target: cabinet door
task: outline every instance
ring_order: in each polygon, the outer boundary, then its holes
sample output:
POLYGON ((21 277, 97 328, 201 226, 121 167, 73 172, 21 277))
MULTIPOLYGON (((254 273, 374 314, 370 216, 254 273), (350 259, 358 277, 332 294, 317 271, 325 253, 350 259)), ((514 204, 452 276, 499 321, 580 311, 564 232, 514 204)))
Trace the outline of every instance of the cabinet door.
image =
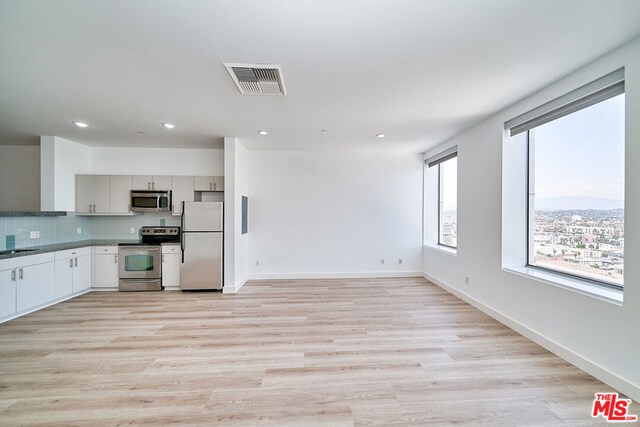
POLYGON ((90 256, 81 256, 73 259, 73 291, 74 293, 89 289, 91 286, 91 273, 90 256))
POLYGON ((72 264, 73 260, 70 258, 68 259, 64 259, 56 260, 55 263, 54 282, 53 299, 61 298, 73 294, 73 268, 72 264))
POLYGON ((90 213, 93 202, 93 175, 76 175, 76 212, 81 213, 90 213))
POLYGON ((167 175, 163 175, 159 176, 153 176, 152 185, 152 189, 155 190, 161 190, 165 191, 172 190, 172 177, 167 175))
POLYGON ((134 175, 132 178, 132 182, 133 190, 151 190, 152 184, 152 178, 151 176, 141 175, 134 175))
POLYGON ((94 175, 93 180, 93 203, 95 206, 94 213, 109 213, 109 204, 110 192, 109 175, 94 175))
POLYGON ((6 270, 4 271, 0 271, 0 318, 2 318, 16 313, 16 281, 12 279, 12 272, 17 275, 17 270, 6 270))
POLYGON ((214 177, 212 176, 198 176, 194 177, 194 190, 197 191, 213 191, 213 187, 214 177))
POLYGON ((109 177, 109 213, 130 213, 130 192, 132 188, 132 177, 124 175, 113 175, 109 177))
POLYGON ((166 287, 169 286, 180 286, 180 273, 181 253, 172 254, 162 254, 162 285, 166 287))
POLYGON ((54 262, 47 263, 24 267, 18 270, 17 276, 18 276, 16 293, 17 295, 16 301, 17 311, 23 311, 46 303, 53 300, 53 281, 51 280, 55 275, 54 262))
POLYGON ((213 179, 213 190, 216 191, 224 191, 224 177, 222 176, 214 176, 213 179))
POLYGON ((95 280, 92 287, 95 288, 118 288, 118 254, 104 254, 106 255, 96 254, 95 257, 94 273, 95 280))
POLYGON ((182 211, 182 202, 185 201, 194 202, 194 177, 190 176, 172 176, 172 194, 173 214, 180 214, 182 211))

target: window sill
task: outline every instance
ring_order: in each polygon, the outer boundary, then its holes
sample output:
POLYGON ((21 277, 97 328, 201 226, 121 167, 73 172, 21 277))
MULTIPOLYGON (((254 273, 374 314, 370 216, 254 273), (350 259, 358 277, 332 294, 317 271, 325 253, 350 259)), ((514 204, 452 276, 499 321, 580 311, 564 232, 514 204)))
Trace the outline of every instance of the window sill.
POLYGON ((433 244, 425 244, 424 247, 428 248, 428 249, 437 251, 452 255, 457 255, 457 248, 452 248, 445 246, 433 244))
POLYGON ((571 278, 551 272, 539 270, 540 269, 525 267, 504 267, 503 271, 509 272, 520 276, 539 281, 574 292, 617 305, 622 306, 623 300, 623 290, 610 289, 576 278, 571 278))

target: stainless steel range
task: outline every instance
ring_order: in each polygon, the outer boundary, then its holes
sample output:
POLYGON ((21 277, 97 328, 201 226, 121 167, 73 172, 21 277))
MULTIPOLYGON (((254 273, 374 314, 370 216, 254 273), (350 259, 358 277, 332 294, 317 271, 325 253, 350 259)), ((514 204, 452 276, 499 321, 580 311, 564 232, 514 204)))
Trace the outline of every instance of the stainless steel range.
POLYGON ((118 267, 119 271, 119 291, 162 291, 162 266, 161 243, 180 243, 180 227, 151 226, 141 228, 141 243, 119 243, 118 267))

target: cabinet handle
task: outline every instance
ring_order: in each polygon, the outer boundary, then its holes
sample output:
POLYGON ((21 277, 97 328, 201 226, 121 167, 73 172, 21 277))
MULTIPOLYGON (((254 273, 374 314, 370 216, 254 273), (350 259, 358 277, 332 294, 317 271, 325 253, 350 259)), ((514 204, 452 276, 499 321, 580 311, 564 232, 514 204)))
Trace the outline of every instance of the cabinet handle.
POLYGON ((16 280, 16 270, 12 270, 11 273, 11 281, 15 282, 16 280))
POLYGON ((23 272, 23 268, 20 268, 18 271, 19 279, 22 280, 23 280, 24 276, 23 272))
POLYGON ((117 265, 118 261, 118 255, 115 255, 115 262, 117 265))
POLYGON ((166 255, 162 254, 162 263, 166 262, 165 261, 165 256, 166 255))
POLYGON ((148 182, 148 190, 151 190, 151 182, 148 182))
POLYGON ((155 190, 155 182, 152 182, 152 190, 155 190))
POLYGON ((75 258, 75 267, 78 267, 78 258, 75 258))
POLYGON ((217 191, 217 183, 215 182, 214 181, 213 186, 214 191, 217 191))
POLYGON ((73 259, 70 259, 70 268, 73 268, 73 259))

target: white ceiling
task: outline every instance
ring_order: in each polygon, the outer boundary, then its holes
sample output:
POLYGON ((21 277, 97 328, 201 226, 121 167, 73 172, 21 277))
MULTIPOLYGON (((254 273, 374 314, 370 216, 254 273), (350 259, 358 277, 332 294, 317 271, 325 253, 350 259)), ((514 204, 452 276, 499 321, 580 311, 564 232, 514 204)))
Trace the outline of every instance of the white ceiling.
POLYGON ((226 1, 112 0, 44 0, 36 1, 0 0, 0 144, 37 142, 37 135, 56 135, 92 145, 180 147, 220 147, 223 136, 240 136, 250 148, 423 151, 504 107, 640 35, 640 0, 230 0, 226 1), (241 96, 222 62, 273 63, 282 66, 288 97, 241 96), (69 123, 81 119, 92 126, 81 130, 69 123), (176 129, 169 131, 160 126, 161 121, 175 123, 176 129), (389 136, 383 140, 373 137, 381 131, 389 136), (270 131, 267 137, 256 134, 262 129, 270 131))

